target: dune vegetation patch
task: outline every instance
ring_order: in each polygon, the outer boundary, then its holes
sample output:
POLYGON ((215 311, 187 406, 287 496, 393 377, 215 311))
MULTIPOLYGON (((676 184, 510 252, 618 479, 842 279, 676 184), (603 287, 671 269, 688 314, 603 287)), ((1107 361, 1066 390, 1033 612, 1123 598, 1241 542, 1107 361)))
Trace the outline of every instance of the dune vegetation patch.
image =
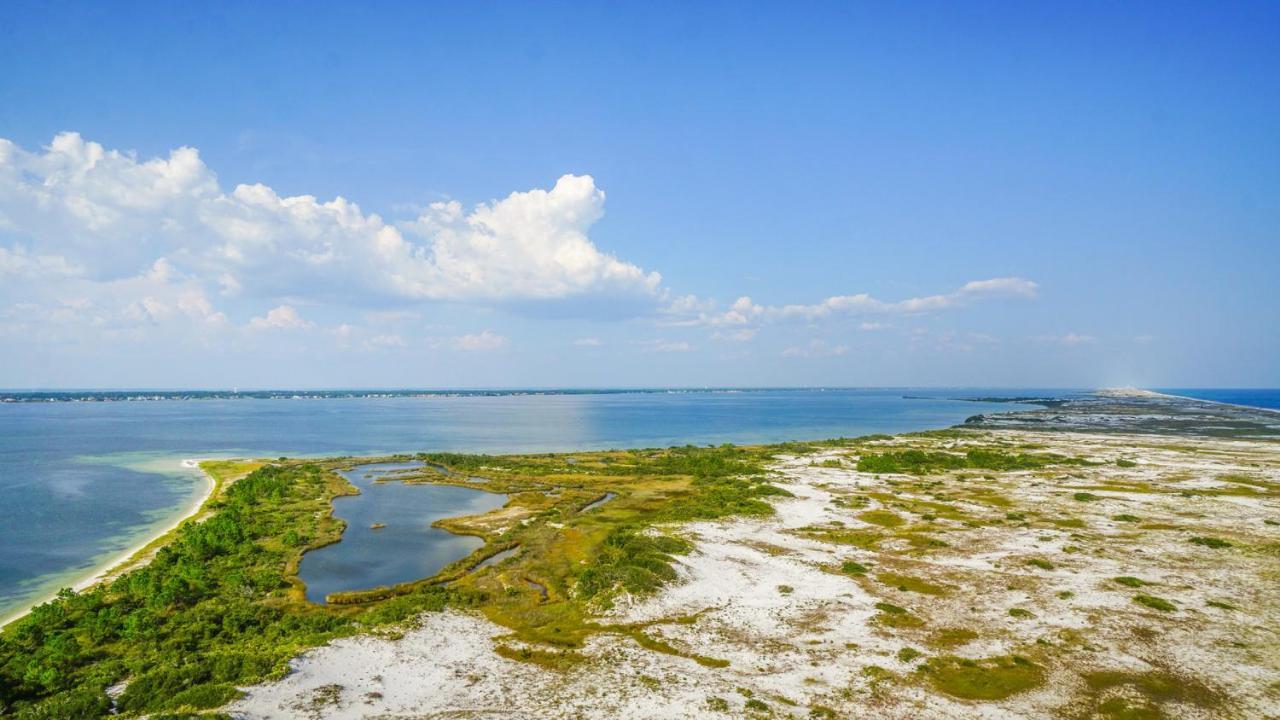
POLYGON ((875 578, 878 582, 903 592, 916 593, 935 596, 947 595, 950 591, 947 586, 904 574, 888 572, 877 573, 875 578))
POLYGON ((1012 453, 993 448, 972 448, 963 453, 914 449, 876 454, 870 453, 860 456, 856 466, 859 472, 925 475, 958 470, 993 470, 997 471, 1034 470, 1057 465, 1083 465, 1086 461, 1050 453, 1012 453))
POLYGON ((1171 704, 1187 704, 1203 709, 1222 708, 1223 696, 1197 679, 1158 670, 1139 672, 1110 670, 1089 672, 1083 676, 1091 697, 1101 715, 1109 720, 1138 720, 1168 717, 1163 709, 1171 704))
POLYGON ((1138 604, 1161 612, 1174 612, 1178 608, 1171 602, 1162 598, 1145 594, 1139 594, 1133 597, 1133 601, 1138 604))
POLYGON ((906 522, 902 517, 897 514, 887 510, 871 510, 857 515, 858 519, 870 524, 886 528, 894 528, 901 527, 906 522))
POLYGON ((968 700, 1001 700, 1011 696, 1043 685, 1045 681, 1044 669, 1027 658, 1017 655, 975 659, 950 656, 930 659, 921 666, 920 670, 935 688, 949 695, 968 700))

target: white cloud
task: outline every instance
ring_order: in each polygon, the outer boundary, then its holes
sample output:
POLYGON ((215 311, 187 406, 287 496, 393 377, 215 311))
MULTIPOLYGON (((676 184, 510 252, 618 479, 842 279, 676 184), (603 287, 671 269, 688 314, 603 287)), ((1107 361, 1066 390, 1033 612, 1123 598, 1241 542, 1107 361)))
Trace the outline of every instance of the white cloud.
POLYGON ((1030 299, 1036 297, 1037 283, 1014 276, 969 282, 950 294, 916 297, 894 302, 881 301, 866 293, 832 296, 816 304, 795 304, 776 306, 759 305, 747 296, 739 297, 726 311, 716 312, 689 296, 668 305, 667 313, 678 318, 670 325, 739 326, 791 321, 813 322, 840 316, 915 314, 940 311, 962 306, 984 298, 1007 297, 1030 299))
POLYGON ((859 329, 863 331, 875 331, 891 327, 884 323, 872 321, 865 321, 859 324, 859 329))
POLYGON ((250 320, 248 327, 254 330, 285 329, 302 329, 311 328, 313 324, 303 319, 292 306, 282 305, 272 309, 262 317, 255 317, 250 320))
POLYGON ((8 275, 19 276, 31 280, 71 277, 83 274, 83 269, 71 263, 65 258, 59 255, 33 255, 20 246, 11 249, 0 246, 0 275, 8 275))
POLYGON ((416 297, 471 298, 557 298, 586 293, 619 291, 652 295, 658 288, 660 277, 598 250, 585 233, 603 214, 605 195, 589 176, 564 175, 550 191, 538 189, 514 193, 504 199, 476 206, 469 214, 455 201, 433 203, 415 222, 400 224, 406 231, 430 241, 429 261, 419 252, 414 259, 424 261, 416 275, 400 278, 407 295, 416 297))
POLYGON ((840 356, 848 353, 848 347, 844 345, 831 345, 821 339, 816 339, 803 346, 789 347, 782 352, 783 357, 816 358, 840 356))
POLYGON ((593 337, 583 337, 585 338, 580 338, 573 341, 573 346, 584 347, 599 347, 603 345, 603 343, 600 339, 593 337))
POLYGON ((502 348, 508 344, 508 340, 504 336, 494 333, 489 330, 485 330, 477 334, 468 334, 453 339, 450 344, 454 349, 462 351, 490 351, 502 348))
POLYGON ((272 298, 314 297, 362 307, 380 298, 477 301, 545 300, 592 294, 656 296, 661 277, 599 250, 586 235, 603 214, 605 196, 590 176, 564 175, 550 190, 534 189, 464 210, 458 202, 435 203, 416 219, 397 226, 341 197, 324 203, 309 195, 281 197, 269 186, 245 183, 225 192, 194 148, 181 147, 162 157, 143 161, 131 154, 107 149, 74 133, 62 133, 41 151, 30 152, 0 138, 0 229, 28 240, 32 249, 0 248, 0 272, 50 272, 70 274, 83 266, 102 282, 125 277, 160 258, 221 288, 222 294, 272 298))

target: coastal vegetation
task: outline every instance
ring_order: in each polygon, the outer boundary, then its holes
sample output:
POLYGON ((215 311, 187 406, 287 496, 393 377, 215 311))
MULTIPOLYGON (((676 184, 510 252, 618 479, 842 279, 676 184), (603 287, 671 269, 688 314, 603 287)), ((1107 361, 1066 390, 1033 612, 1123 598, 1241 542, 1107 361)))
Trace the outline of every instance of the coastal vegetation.
MULTIPOLYGON (((618 632, 659 651, 675 651, 644 635, 643 628, 615 627, 593 623, 593 609, 606 608, 616 592, 645 594, 674 579, 673 557, 692 548, 685 538, 651 531, 658 524, 738 515, 759 516, 773 512, 765 498, 787 494, 767 481, 763 467, 770 450, 726 446, 583 454, 571 465, 564 456, 421 455, 422 460, 443 466, 447 473, 403 478, 407 482, 466 482, 469 474, 485 472, 485 487, 513 494, 508 518, 533 522, 493 525, 476 518, 455 518, 443 525, 457 532, 480 535, 489 542, 480 553, 417 583, 341 594, 324 607, 306 602, 296 573, 303 552, 340 540, 344 525, 331 516, 331 499, 357 491, 333 471, 352 461, 248 463, 220 461, 204 465, 219 485, 204 521, 185 523, 170 535, 150 563, 82 593, 64 591, 0 633, 0 713, 26 718, 62 718, 193 712, 221 706, 238 694, 236 687, 284 674, 290 657, 334 638, 406 621, 421 612, 451 607, 477 607, 523 640, 576 649, 592 632, 618 632), (485 557, 520 546, 520 579, 515 585, 489 574, 467 575, 485 557), (585 515, 580 510, 602 495, 601 489, 620 496, 585 515), (107 690, 125 681, 123 692, 111 694, 107 690)), ((507 650, 526 660, 550 657, 558 664, 573 656, 524 648, 507 650)))
MULTIPOLYGON (((1275 475, 1259 462, 1247 485, 1225 471, 1211 487, 1192 474, 1161 473, 1155 460, 1123 468, 1113 447, 965 430, 754 447, 724 446, 496 456, 438 453, 384 457, 206 463, 218 487, 202 514, 173 532, 149 563, 82 593, 65 592, 0 633, 0 714, 29 718, 216 715, 247 686, 282 678, 298 653, 356 633, 401 639, 434 611, 455 609, 493 629, 490 655, 563 678, 598 665, 601 640, 738 680, 698 694, 708 712, 829 717, 866 698, 882 703, 895 686, 960 703, 1016 703, 1046 685, 1086 689, 1080 705, 1103 717, 1156 717, 1169 702, 1216 709, 1227 702, 1219 687, 1188 676, 1186 694, 1167 689, 1187 674, 1153 670, 1123 675, 1106 658, 1134 636, 1154 644, 1170 622, 1220 623, 1237 642, 1258 642, 1240 622, 1272 612, 1249 587, 1208 583, 1196 589, 1164 579, 1195 571, 1194 558, 1208 556, 1276 577, 1274 543, 1239 523, 1216 522, 1212 504, 1248 487, 1251 502, 1276 499, 1275 475), (389 587, 355 588, 331 594, 324 605, 309 603, 296 573, 305 552, 341 540, 344 523, 331 515, 333 498, 359 492, 338 473, 372 462, 397 462, 406 468, 375 482, 450 484, 505 494, 506 506, 478 515, 441 520, 438 527, 483 539, 483 547, 429 577, 389 587), (755 553, 763 565, 748 590, 773 629, 790 628, 791 636, 755 639, 743 629, 697 630, 726 620, 719 598, 637 617, 628 611, 683 577, 678 565, 700 559, 709 528, 747 527, 730 557, 736 569, 755 553), (851 680, 799 702, 783 693, 740 687, 769 660, 743 661, 753 650, 815 654, 796 668, 848 667, 851 680)), ((654 670, 635 675, 646 692, 660 693, 673 677, 654 670)), ((313 696, 337 704, 345 691, 329 680, 313 696)), ((804 679, 815 694, 827 679, 804 679)), ((1245 583, 1251 571, 1229 577, 1245 583)))

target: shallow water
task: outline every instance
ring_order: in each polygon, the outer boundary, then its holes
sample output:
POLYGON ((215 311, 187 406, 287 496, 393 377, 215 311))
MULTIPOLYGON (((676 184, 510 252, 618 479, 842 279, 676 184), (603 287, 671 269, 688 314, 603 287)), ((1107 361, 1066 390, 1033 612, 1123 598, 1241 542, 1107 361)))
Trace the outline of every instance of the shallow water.
POLYGON ((408 484, 384 478, 393 477, 396 470, 422 467, 422 463, 382 463, 358 466, 341 474, 360 489, 361 494, 336 498, 333 503, 335 515, 348 523, 341 541, 306 553, 300 565, 299 576, 307 586, 306 595, 310 601, 322 604, 329 593, 371 589, 430 577, 447 565, 479 549, 484 543, 479 538, 457 535, 430 526, 435 520, 486 512, 504 505, 508 496, 463 487, 423 484, 408 484), (385 527, 373 529, 375 523, 385 527))
POLYGON ((393 397, 377 398, 190 400, 135 402, 0 403, 0 617, 83 576, 167 522, 196 496, 202 485, 198 472, 180 467, 182 457, 367 455, 409 451, 541 452, 733 442, 756 443, 908 431, 950 426, 973 414, 1018 409, 1016 405, 960 402, 948 397, 1054 395, 1046 390, 930 389, 846 389, 602 394, 393 397))

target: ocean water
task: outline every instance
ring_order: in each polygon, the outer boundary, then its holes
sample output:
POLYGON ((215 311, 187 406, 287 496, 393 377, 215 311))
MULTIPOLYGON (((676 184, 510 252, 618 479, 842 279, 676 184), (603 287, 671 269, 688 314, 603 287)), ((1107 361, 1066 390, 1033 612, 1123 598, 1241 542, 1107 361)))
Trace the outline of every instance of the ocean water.
POLYGON ((757 443, 909 431, 950 426, 974 414, 1019 409, 1017 404, 955 401, 959 397, 1061 396, 1052 390, 918 389, 869 389, 542 395, 451 396, 321 399, 159 400, 155 401, 0 403, 0 618, 86 575, 171 520, 199 494, 204 480, 180 461, 195 457, 368 455, 407 451, 444 450, 500 453, 667 446, 682 444, 757 443))
POLYGON ((1158 389, 1162 393, 1218 402, 1262 408, 1280 410, 1280 389, 1246 389, 1242 388, 1228 389, 1182 388, 1158 389))

